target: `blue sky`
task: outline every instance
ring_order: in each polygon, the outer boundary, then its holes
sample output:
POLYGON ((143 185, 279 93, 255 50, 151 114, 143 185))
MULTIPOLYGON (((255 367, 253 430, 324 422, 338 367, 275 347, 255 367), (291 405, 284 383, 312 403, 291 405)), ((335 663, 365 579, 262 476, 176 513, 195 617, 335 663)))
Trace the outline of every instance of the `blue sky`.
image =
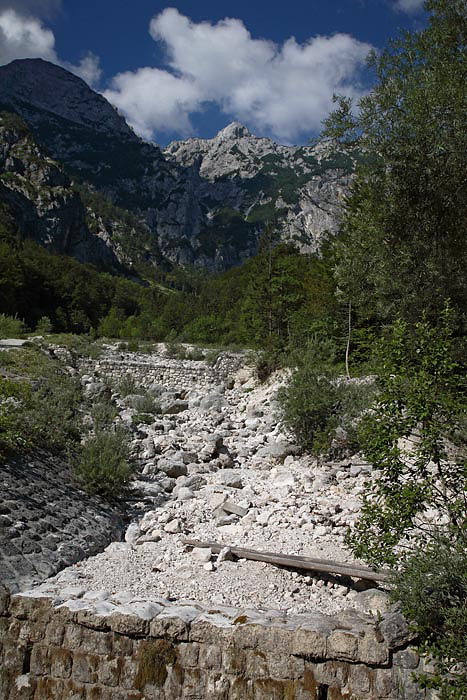
POLYGON ((265 0, 238 0, 234 2, 203 0, 166 3, 152 0, 0 0, 0 64, 16 58, 39 56, 60 64, 78 74, 113 102, 142 137, 164 143, 172 139, 193 136, 210 137, 232 120, 242 121, 256 134, 270 136, 283 143, 304 143, 319 131, 321 121, 329 111, 333 92, 342 92, 358 98, 370 87, 364 59, 371 46, 379 49, 402 28, 412 30, 422 27, 425 20, 422 0, 293 0, 274 4, 265 0))

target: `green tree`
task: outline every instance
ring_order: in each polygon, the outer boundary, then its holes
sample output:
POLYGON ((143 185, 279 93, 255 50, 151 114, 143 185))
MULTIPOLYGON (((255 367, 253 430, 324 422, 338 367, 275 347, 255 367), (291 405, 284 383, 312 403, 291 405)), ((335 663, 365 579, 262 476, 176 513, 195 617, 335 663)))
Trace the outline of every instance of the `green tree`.
POLYGON ((401 316, 412 322, 420 319, 422 311, 426 311, 431 319, 437 318, 446 300, 450 299, 464 329, 466 324, 467 292, 465 273, 467 261, 467 239, 466 235, 467 203, 466 151, 467 75, 467 12, 465 0, 428 0, 425 5, 430 14, 428 26, 420 32, 404 33, 379 55, 371 54, 369 63, 375 74, 376 82, 372 92, 360 101, 358 114, 354 117, 350 101, 340 97, 338 107, 325 123, 325 134, 353 148, 358 144, 367 161, 360 168, 348 206, 337 268, 338 283, 345 298, 351 299, 360 317, 380 322, 401 316))
POLYGON ((457 540, 464 540, 467 546, 467 446, 465 434, 467 410, 467 387, 464 367, 453 360, 454 350, 451 313, 448 308, 437 326, 424 320, 411 329, 405 321, 399 321, 394 324, 389 337, 382 340, 379 349, 379 380, 380 392, 376 403, 361 421, 360 438, 365 457, 381 475, 366 495, 361 516, 350 539, 354 552, 377 566, 386 563, 395 565, 403 559, 404 552, 411 553, 430 537, 435 530, 429 524, 435 516, 443 524, 436 528, 437 535, 442 530, 457 540))

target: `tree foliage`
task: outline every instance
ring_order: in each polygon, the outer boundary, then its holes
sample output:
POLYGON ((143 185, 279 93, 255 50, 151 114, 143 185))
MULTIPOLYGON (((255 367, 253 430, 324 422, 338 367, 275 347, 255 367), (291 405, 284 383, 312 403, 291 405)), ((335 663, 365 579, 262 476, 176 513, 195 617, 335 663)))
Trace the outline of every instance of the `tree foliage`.
POLYGON ((398 316, 415 322, 424 310, 434 320, 450 298, 464 328, 466 321, 467 286, 465 280, 467 253, 465 223, 467 219, 467 183, 465 153, 467 149, 467 95, 465 87, 467 78, 467 12, 465 0, 429 0, 425 6, 431 12, 427 28, 419 32, 404 33, 379 55, 372 54, 369 62, 376 79, 373 91, 361 100, 356 118, 348 100, 340 97, 338 108, 326 122, 326 134, 354 147, 356 142, 367 156, 365 165, 361 166, 349 203, 345 224, 345 236, 341 245, 337 270, 338 282, 345 296, 352 299, 361 315, 378 320, 392 320, 398 316))

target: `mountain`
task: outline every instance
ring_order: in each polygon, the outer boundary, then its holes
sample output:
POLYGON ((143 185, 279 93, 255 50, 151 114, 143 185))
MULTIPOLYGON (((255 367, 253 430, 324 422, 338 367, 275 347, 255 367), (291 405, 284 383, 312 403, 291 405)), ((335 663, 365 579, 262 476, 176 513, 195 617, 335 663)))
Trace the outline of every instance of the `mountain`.
POLYGON ((18 115, 3 111, 0 115, 0 203, 3 217, 7 217, 10 229, 14 229, 21 238, 28 237, 57 253, 65 253, 84 263, 92 263, 104 270, 115 272, 130 272, 134 262, 158 257, 158 251, 148 228, 126 212, 121 211, 85 186, 80 187, 72 183, 60 164, 49 157, 42 146, 37 143, 26 124, 18 115))
MULTIPOLYGON (((126 211, 144 232, 144 243, 134 255, 151 260, 155 255, 179 264, 192 264, 212 270, 223 270, 239 263, 256 252, 259 238, 267 223, 272 223, 279 239, 294 241, 303 252, 317 250, 326 236, 335 233, 339 226, 343 200, 347 192, 354 167, 354 158, 327 144, 310 147, 282 146, 269 139, 255 137, 242 124, 232 123, 211 140, 191 139, 172 143, 164 150, 139 138, 110 104, 79 78, 59 67, 40 59, 23 59, 0 68, 0 108, 20 115, 30 129, 38 148, 44 149, 76 186, 122 211, 126 211)), ((112 249, 115 237, 109 232, 107 247, 112 249)), ((137 234, 133 230, 132 241, 136 244, 137 234)))

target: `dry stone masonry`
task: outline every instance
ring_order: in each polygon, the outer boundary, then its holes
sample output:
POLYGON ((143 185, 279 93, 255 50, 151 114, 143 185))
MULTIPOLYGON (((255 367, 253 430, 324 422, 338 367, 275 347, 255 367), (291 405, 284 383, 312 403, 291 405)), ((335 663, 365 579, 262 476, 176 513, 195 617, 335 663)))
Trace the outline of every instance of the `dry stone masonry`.
POLYGON ((350 612, 334 618, 317 613, 288 617, 278 613, 219 607, 209 608, 190 601, 174 605, 165 599, 135 600, 122 594, 109 598, 76 590, 62 591, 62 597, 48 597, 38 589, 32 594, 3 597, 0 613, 0 633, 2 661, 0 680, 0 697, 5 700, 162 700, 388 700, 425 698, 411 680, 411 673, 421 665, 418 655, 408 647, 410 633, 401 615, 393 612, 377 623, 369 616, 350 612))

